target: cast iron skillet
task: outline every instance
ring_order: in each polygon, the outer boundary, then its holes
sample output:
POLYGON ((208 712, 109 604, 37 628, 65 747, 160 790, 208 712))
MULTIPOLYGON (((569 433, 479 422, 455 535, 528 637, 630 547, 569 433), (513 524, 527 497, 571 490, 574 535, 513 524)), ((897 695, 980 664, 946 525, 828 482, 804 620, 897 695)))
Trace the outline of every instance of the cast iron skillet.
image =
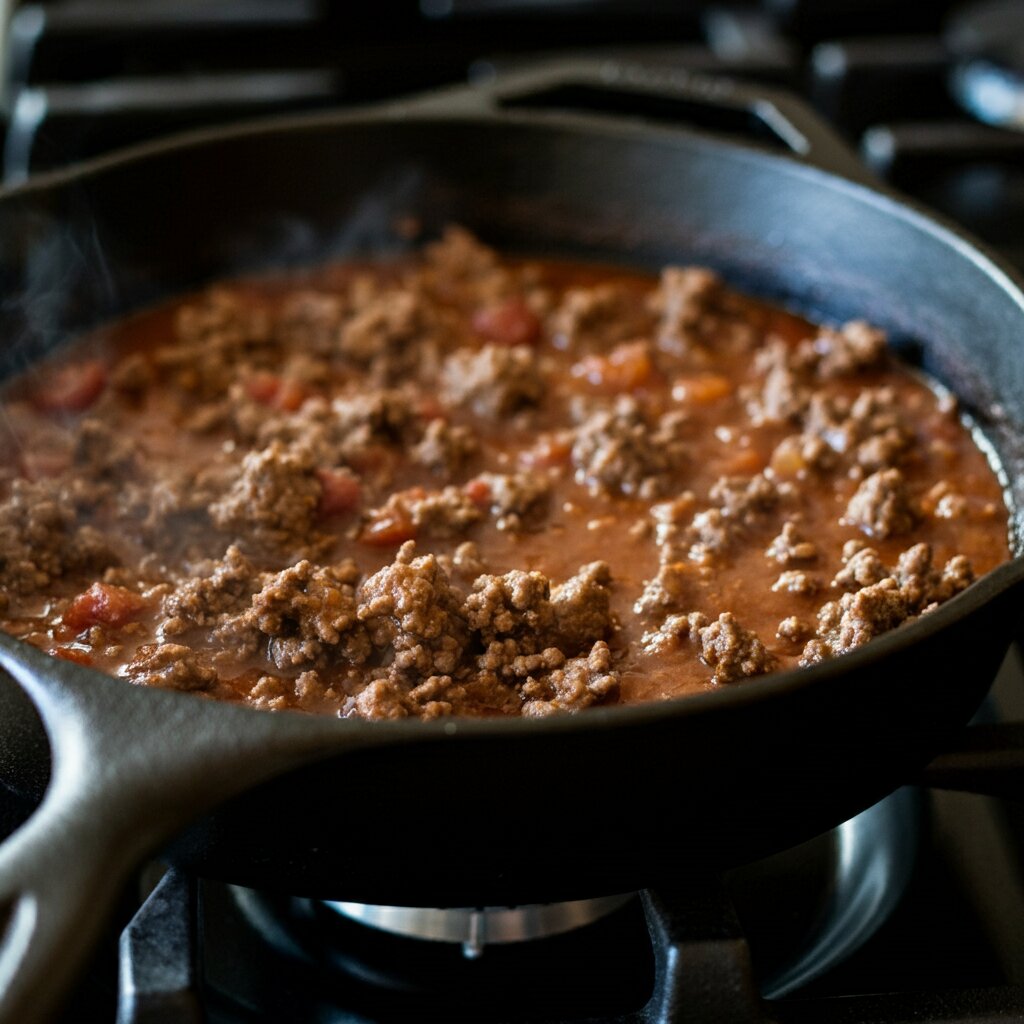
MULTIPOLYGON (((0 897, 11 915, 0 962, 0 1021, 23 1023, 46 1018, 82 962, 123 880, 141 859, 178 836, 165 856, 207 876, 298 894, 379 903, 441 906, 541 902, 621 892, 724 866, 793 844, 850 817, 917 773, 937 751, 964 743, 961 729, 987 690, 1017 624, 1024 560, 1017 557, 932 614, 835 662, 677 701, 540 720, 370 723, 251 711, 175 693, 138 689, 2 638, 0 662, 21 687, 5 686, 2 778, 23 793, 43 790, 50 761, 32 705, 38 708, 53 757, 43 804, 0 850, 0 897)), ((952 229, 865 182, 862 169, 803 108, 784 97, 750 93, 725 83, 589 63, 529 74, 494 89, 456 90, 367 113, 330 114, 187 136, 48 177, 0 196, 0 314, 6 370, 29 364, 68 333, 157 297, 224 274, 386 246, 393 216, 416 212, 430 228, 459 221, 498 245, 648 265, 694 261, 716 265, 737 284, 833 319, 859 314, 880 323, 962 396, 1002 459, 1015 508, 1024 507, 1024 297, 1012 275, 952 229), (709 123, 754 127, 796 156, 664 122, 709 123)), ((1021 551, 1020 520, 1013 515, 1013 550, 1021 551)))

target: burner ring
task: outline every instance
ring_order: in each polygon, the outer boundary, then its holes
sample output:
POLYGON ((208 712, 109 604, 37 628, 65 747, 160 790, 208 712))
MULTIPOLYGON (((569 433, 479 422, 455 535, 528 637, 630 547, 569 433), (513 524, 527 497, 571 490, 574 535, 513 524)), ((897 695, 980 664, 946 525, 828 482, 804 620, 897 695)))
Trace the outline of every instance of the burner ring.
POLYGON ((977 119, 994 126, 1024 130, 1024 6, 1015 0, 981 0, 959 11, 948 23, 945 35, 948 48, 956 61, 950 76, 949 87, 958 103, 977 119))
POLYGON ((967 111, 980 120, 992 126, 1024 130, 1024 77, 1011 70, 988 61, 979 59, 961 63, 952 71, 951 88, 956 99, 967 111))
POLYGON ((516 907, 424 908, 385 906, 325 900, 324 905, 350 919, 379 930, 406 937, 461 944, 465 956, 470 959, 479 958, 487 945, 520 942, 561 934, 594 922, 625 905, 635 894, 627 893, 607 897, 558 903, 525 905, 516 907))

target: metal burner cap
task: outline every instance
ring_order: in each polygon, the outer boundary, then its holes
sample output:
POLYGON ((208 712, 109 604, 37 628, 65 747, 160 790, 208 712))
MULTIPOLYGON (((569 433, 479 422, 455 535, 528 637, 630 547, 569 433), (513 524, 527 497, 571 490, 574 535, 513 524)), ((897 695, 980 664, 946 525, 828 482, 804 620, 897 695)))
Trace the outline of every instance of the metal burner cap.
POLYGON ((947 28, 946 41, 956 60, 951 75, 950 87, 958 102, 969 112, 980 120, 992 125, 1024 130, 1024 3, 1019 0, 989 0, 969 6, 951 20, 947 28))
POLYGON ((462 944, 464 956, 471 959, 479 957, 487 944, 511 943, 550 937, 592 923, 624 905, 635 895, 627 893, 608 897, 559 903, 526 905, 516 907, 440 908, 417 908, 373 905, 347 902, 325 902, 326 906, 351 919, 389 933, 421 939, 462 944))

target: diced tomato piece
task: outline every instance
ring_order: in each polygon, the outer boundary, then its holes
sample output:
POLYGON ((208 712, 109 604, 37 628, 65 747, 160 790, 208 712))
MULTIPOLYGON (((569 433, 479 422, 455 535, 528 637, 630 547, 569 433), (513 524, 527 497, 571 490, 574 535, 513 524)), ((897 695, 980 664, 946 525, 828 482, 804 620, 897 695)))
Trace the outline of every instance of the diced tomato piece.
POLYGON ((336 516, 354 509, 361 501, 361 487, 359 479, 347 470, 339 469, 317 469, 316 474, 321 484, 322 490, 318 505, 318 514, 325 518, 336 516))
POLYGON ((757 473, 764 469, 767 463, 766 457, 755 449, 749 448, 736 451, 732 456, 720 463, 721 472, 725 475, 744 475, 757 473))
POLYGON ((358 538, 360 542, 370 546, 381 547, 397 546, 416 537, 416 528, 410 519, 398 513, 389 513, 381 515, 370 521, 364 528, 358 538))
POLYGON ((282 383, 274 404, 277 409, 286 412, 294 412, 301 408, 306 401, 311 395, 310 389, 302 382, 292 379, 285 379, 282 383))
POLYGON ((654 368, 648 343, 644 341, 635 341, 617 346, 606 355, 587 355, 570 369, 572 376, 582 379, 597 389, 611 393, 629 392, 644 386, 650 382, 654 372, 654 368))
POLYGON ((359 541, 368 545, 382 547, 396 546, 415 537, 416 527, 412 520, 408 506, 411 501, 422 499, 427 493, 423 487, 415 487, 392 494, 385 505, 373 511, 371 517, 358 537, 359 541))
POLYGON ((92 666, 93 661, 90 655, 86 652, 78 648, 61 646, 52 649, 49 653, 53 656, 85 666, 92 666))
POLYGON ((487 508, 490 504, 492 495, 490 486, 485 480, 477 478, 469 481, 464 488, 467 497, 476 505, 481 508, 487 508))
POLYGON ((145 600, 137 593, 125 588, 97 582, 86 591, 74 598, 62 616, 63 624, 79 632, 100 624, 118 628, 139 617, 147 606, 145 600))
POLYGON ((720 375, 707 373, 685 378, 680 378, 672 386, 672 398, 679 402, 701 405, 710 403, 729 396, 733 390, 733 386, 729 379, 720 375))
POLYGON ((521 298, 511 298, 502 302, 478 309, 472 317, 472 326, 474 331, 489 341, 511 346, 534 343, 540 338, 541 326, 539 318, 521 298))
POLYGON ((61 366, 50 373, 36 389, 33 397, 35 405, 44 412, 81 412, 92 406, 102 393, 107 383, 107 368, 99 359, 61 366))
POLYGON ((258 371, 245 381, 245 391, 252 400, 264 405, 272 405, 281 387, 281 379, 277 375, 264 371, 258 371))
POLYGON ((301 382, 290 378, 284 378, 266 371, 259 371, 251 376, 245 383, 246 392, 253 401, 281 411, 290 412, 297 411, 311 395, 309 388, 301 382))
POLYGON ((417 404, 416 409, 417 415, 423 420, 446 419, 449 412, 436 396, 424 396, 417 404))

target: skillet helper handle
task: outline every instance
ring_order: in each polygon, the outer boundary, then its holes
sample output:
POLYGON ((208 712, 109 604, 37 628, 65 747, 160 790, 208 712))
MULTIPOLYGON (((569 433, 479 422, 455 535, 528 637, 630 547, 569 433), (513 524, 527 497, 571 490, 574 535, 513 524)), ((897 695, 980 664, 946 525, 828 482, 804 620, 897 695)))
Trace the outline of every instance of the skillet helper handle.
POLYGON ((78 817, 70 827, 62 827, 66 815, 61 802, 54 801, 39 811, 0 851, 0 911, 3 921, 3 945, 0 949, 0 1021, 25 1024, 48 1021, 59 1008, 63 996, 76 978, 111 913, 130 866, 124 852, 132 837, 124 835, 114 836, 103 833, 100 820, 91 829, 78 817))
MULTIPOLYGON (((105 926, 123 885, 140 863, 192 820, 222 801, 286 770, 367 744, 341 720, 288 714, 270 715, 177 693, 141 689, 76 664, 50 657, 0 632, 0 664, 31 697, 41 715, 50 741, 52 760, 51 782, 38 809, 0 848, 0 927, 4 928, 0 956, 0 1024, 41 1024, 54 1016, 105 926)), ((372 732, 373 743, 386 742, 387 729, 372 732)))
POLYGON ((929 787, 973 793, 1024 802, 1024 723, 977 724, 966 728, 956 747, 941 754, 926 767, 915 783, 929 787))
POLYGON ((647 132, 665 125, 716 132, 744 141, 769 138, 808 164, 878 190, 880 184, 846 142, 803 101, 783 90, 693 73, 681 68, 660 68, 638 63, 605 60, 584 59, 557 62, 472 85, 440 90, 390 106, 398 113, 432 112, 445 116, 519 110, 584 113, 605 118, 632 118, 641 120, 647 132))

